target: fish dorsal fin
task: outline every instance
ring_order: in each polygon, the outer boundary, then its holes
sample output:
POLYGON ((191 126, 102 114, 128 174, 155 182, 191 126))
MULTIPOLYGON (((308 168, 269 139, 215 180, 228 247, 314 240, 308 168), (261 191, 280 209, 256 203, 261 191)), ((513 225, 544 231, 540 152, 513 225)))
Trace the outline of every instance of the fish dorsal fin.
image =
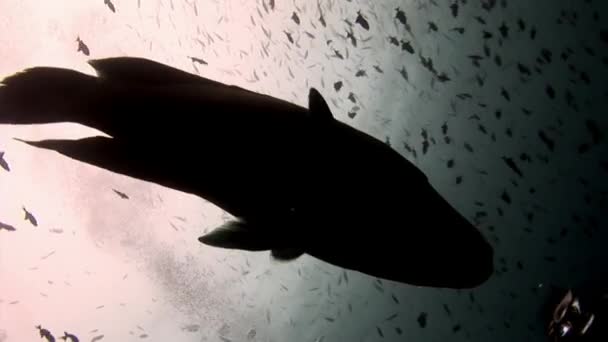
POLYGON ((216 85, 221 85, 221 83, 192 74, 186 72, 148 59, 133 57, 113 57, 111 58, 89 60, 88 62, 96 71, 99 78, 112 81, 117 81, 125 83, 163 84, 206 83, 216 85))
POLYGON ((334 120, 333 116, 326 102, 322 96, 315 88, 311 88, 309 92, 309 109, 310 115, 314 118, 321 120, 334 120))

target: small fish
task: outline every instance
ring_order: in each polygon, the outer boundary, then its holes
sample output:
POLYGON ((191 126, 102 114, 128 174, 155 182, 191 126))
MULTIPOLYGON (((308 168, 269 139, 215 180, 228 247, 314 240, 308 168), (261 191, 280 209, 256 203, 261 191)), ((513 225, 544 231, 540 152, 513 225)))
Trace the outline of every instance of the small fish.
POLYGON ((4 151, 0 151, 0 167, 1 167, 5 170, 9 172, 10 172, 10 168, 8 163, 7 162, 4 157, 5 153, 4 151))
POLYGON ((45 338, 47 341, 48 342, 54 342, 56 341, 55 338, 50 331, 46 329, 41 327, 41 325, 37 325, 35 328, 39 330, 40 336, 41 338, 45 338))
POLYGON ((500 27, 499 26, 499 31, 504 39, 508 38, 509 29, 507 25, 506 25, 504 21, 503 21, 500 27))
POLYGON ((296 12, 293 12, 291 18, 297 25, 300 25, 300 20, 296 12))
POLYGON ((399 72, 404 79, 409 82, 409 77, 407 71, 404 66, 399 70, 399 72))
POLYGON ((508 101, 510 101, 510 96, 507 90, 503 87, 501 87, 501 95, 508 101))
POLYGON ((16 228, 14 226, 1 222, 0 223, 0 231, 3 230, 12 231, 16 231, 16 228))
POLYGON ((418 323, 421 328, 425 328, 427 323, 427 313, 425 312, 421 312, 418 317, 417 320, 418 323))
POLYGON ((446 82, 451 80, 444 71, 438 75, 437 76, 437 80, 442 83, 446 82))
POLYGON ((585 125, 588 131, 591 136, 592 142, 594 144, 599 144, 603 139, 603 134, 602 132, 595 121, 590 119, 585 120, 585 125))
POLYGON ((351 102, 356 103, 356 99, 354 93, 350 92, 349 91, 349 95, 348 98, 351 102))
POLYGON ((504 157, 503 155, 502 159, 512 171, 522 178, 523 178, 523 174, 521 170, 518 167, 515 162, 512 158, 504 157))
POLYGON ((129 196, 124 193, 119 191, 115 189, 112 189, 117 195, 123 199, 129 199, 129 196))
POLYGON ((204 60, 200 58, 188 56, 188 58, 190 58, 193 63, 197 63, 203 65, 208 65, 208 63, 204 60))
POLYGON ((412 46, 410 41, 407 41, 401 40, 401 49, 410 53, 410 54, 414 54, 415 52, 413 46, 412 46))
POLYGON ((398 313, 395 313, 389 316, 384 320, 388 321, 391 321, 398 317, 398 313))
POLYGON ((25 215, 24 219, 28 221, 35 227, 39 226, 38 225, 37 219, 35 218, 33 214, 28 211, 23 205, 22 208, 24 211, 25 215))
POLYGON ((63 340, 67 342, 69 338, 69 342, 79 342, 79 338, 75 335, 64 331, 64 335, 59 337, 59 339, 63 340))
POLYGON ((395 294, 391 294, 391 297, 396 304, 399 304, 400 303, 398 299, 395 294))
POLYGON ((447 316, 451 316, 451 311, 448 306, 447 304, 443 304, 443 308, 446 313, 447 316))
POLYGON ((511 199, 509 195, 506 190, 503 190, 503 192, 501 196, 501 198, 505 203, 509 204, 511 203, 511 199))
POLYGON ((369 25, 368 21, 364 18, 360 11, 358 11, 357 14, 357 19, 356 17, 355 23, 359 24, 362 27, 366 30, 369 30, 369 25))
POLYGON ((355 47, 357 47, 357 40, 351 27, 350 30, 346 32, 346 38, 351 40, 351 44, 355 47))
POLYGON ((457 0, 455 0, 450 6, 451 13, 454 18, 456 18, 458 15, 459 5, 457 0))
POLYGON ((87 45, 78 37, 77 36, 78 47, 77 52, 81 52, 85 55, 88 56, 90 55, 90 51, 87 45))
POLYGON ((114 4, 110 1, 112 0, 104 0, 104 4, 114 13, 116 12, 114 4))
POLYGON ((291 34, 292 33, 286 32, 288 31, 283 31, 287 37, 290 43, 294 44, 294 40, 291 34))
POLYGON ((91 340, 91 342, 96 342, 102 340, 104 337, 103 333, 102 335, 98 335, 93 337, 91 340))
POLYGON ((407 21, 407 18, 405 12, 399 8, 396 8, 395 11, 396 11, 395 18, 396 19, 402 24, 403 24, 407 31, 411 33, 411 28, 407 21))
POLYGON ((553 140, 548 137, 546 133, 542 130, 538 130, 538 135, 541 140, 547 147, 550 151, 553 151, 554 149, 555 144, 553 140))

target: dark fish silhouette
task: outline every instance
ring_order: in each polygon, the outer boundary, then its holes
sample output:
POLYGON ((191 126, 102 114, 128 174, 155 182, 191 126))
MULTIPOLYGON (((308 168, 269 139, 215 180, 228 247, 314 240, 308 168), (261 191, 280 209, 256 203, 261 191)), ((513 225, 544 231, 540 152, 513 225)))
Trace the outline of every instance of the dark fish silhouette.
POLYGON ((347 39, 349 39, 351 40, 351 44, 355 47, 357 47, 357 40, 351 27, 348 32, 347 30, 347 39))
POLYGON ((369 25, 368 21, 364 18, 360 11, 358 11, 357 14, 357 19, 356 17, 355 23, 359 24, 362 27, 366 30, 369 30, 369 25))
POLYGON ((294 40, 291 34, 292 33, 286 32, 288 31, 283 31, 287 37, 290 43, 294 44, 294 40))
POLYGON ((90 55, 90 51, 87 45, 78 37, 77 36, 78 47, 77 52, 81 52, 85 55, 88 56, 90 55))
POLYGON ((454 18, 458 16, 459 5, 457 0, 453 0, 455 1, 450 5, 450 8, 452 15, 454 18))
POLYGON ((9 172, 10 172, 10 168, 8 163, 5 159, 4 156, 5 152, 4 151, 0 151, 0 167, 1 167, 5 170, 9 172))
POLYGON ((292 16, 291 17, 292 20, 298 25, 300 25, 300 20, 296 12, 293 12, 292 16))
POLYGON ((423 312, 421 312, 418 317, 417 320, 418 323, 421 328, 425 328, 427 323, 427 313, 423 312))
POLYGON ((114 4, 110 1, 112 0, 104 0, 104 4, 113 12, 115 13, 116 12, 114 4))
POLYGON ((585 125, 591 136, 592 142, 594 144, 599 144, 603 139, 603 134, 601 130, 595 121, 590 119, 585 120, 585 125))
POLYGON ((190 58, 193 63, 197 63, 203 65, 208 65, 208 63, 204 60, 201 58, 193 57, 189 56, 188 58, 190 58))
POLYGON ((509 30, 508 26, 506 25, 504 21, 503 21, 500 27, 499 26, 499 31, 504 39, 508 38, 509 30))
POLYGON ((30 222, 33 226, 37 227, 38 226, 38 222, 37 221, 33 214, 28 211, 25 207, 22 207, 22 210, 23 208, 25 214, 24 219, 30 222))
POLYGON ((538 130, 538 135, 541 140, 547 147, 550 151, 553 151, 554 149, 555 144, 553 140, 548 137, 546 133, 542 130, 538 130))
POLYGON ((531 72, 529 68, 524 65, 520 63, 517 63, 517 66, 520 73, 529 76, 531 76, 531 72))
POLYGON ((89 61, 99 76, 95 77, 71 70, 45 67, 32 68, 4 79, 0 92, 0 123, 23 124, 75 122, 101 130, 113 138, 97 136, 76 140, 47 140, 27 143, 36 147, 54 150, 66 156, 119 173, 197 195, 215 204, 236 218, 198 239, 204 244, 226 248, 254 251, 270 250, 274 259, 291 260, 305 253, 329 263, 376 277, 422 286, 457 288, 476 287, 493 274, 493 249, 477 229, 451 206, 431 185, 425 175, 405 158, 384 143, 335 119, 320 93, 312 88, 308 95, 309 109, 235 86, 230 86, 145 59, 121 57, 89 61), (204 153, 205 163, 191 162, 194 147, 204 153), (410 194, 397 199, 387 195, 386 188, 397 194, 410 194), (159 164, 157 150, 168 150, 159 164), (158 114, 144 117, 132 114, 154 112, 158 114), (328 178, 327 169, 341 176, 328 178))
POLYGON ((410 54, 414 54, 415 52, 413 46, 412 46, 410 41, 407 41, 401 40, 401 49, 410 53, 410 54))
POLYGON ((508 157, 502 157, 502 159, 507 165, 510 168, 519 176, 523 178, 523 174, 521 170, 518 167, 513 159, 508 157))
POLYGON ((16 228, 14 226, 1 222, 0 223, 0 231, 3 230, 12 231, 16 231, 16 228))
POLYGON ((115 189, 112 189, 117 195, 123 199, 129 199, 129 196, 122 192, 115 189))
POLYGON ((437 80, 442 83, 446 82, 451 80, 451 78, 447 76, 448 75, 444 72, 442 72, 437 75, 437 80))
POLYGON ((411 34, 411 28, 407 20, 407 18, 405 12, 399 8, 396 8, 395 11, 396 11, 395 18, 396 19, 402 24, 403 24, 407 31, 411 34))
POLYGON ((93 337, 91 340, 91 342, 96 342, 102 340, 104 337, 103 333, 102 335, 98 335, 93 337))
POLYGON ((41 325, 37 325, 36 328, 37 329, 39 330, 40 336, 42 338, 46 339, 47 341, 48 342, 54 342, 56 341, 55 338, 50 331, 46 329, 41 327, 41 325))
POLYGON ((80 341, 77 336, 64 331, 64 335, 59 337, 60 340, 63 340, 67 342, 69 338, 69 342, 78 342, 80 341))
POLYGON ((427 58, 424 57, 420 54, 419 56, 422 66, 435 75, 437 72, 434 67, 431 57, 427 57, 427 58))
POLYGON ((338 81, 334 83, 334 88, 337 93, 342 87, 343 85, 343 82, 342 81, 338 81))

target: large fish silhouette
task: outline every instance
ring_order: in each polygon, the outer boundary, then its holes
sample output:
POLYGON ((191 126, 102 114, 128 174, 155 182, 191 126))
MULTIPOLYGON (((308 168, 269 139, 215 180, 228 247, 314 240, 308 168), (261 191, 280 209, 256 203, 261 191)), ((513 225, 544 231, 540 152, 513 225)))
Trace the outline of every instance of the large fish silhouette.
POLYGON ((291 260, 305 253, 329 263, 377 277, 420 286, 459 288, 475 287, 486 281, 493 272, 493 250, 478 230, 463 217, 434 189, 421 171, 397 152, 379 140, 335 119, 318 90, 310 89, 307 108, 268 96, 200 77, 153 61, 139 58, 118 57, 89 61, 98 77, 60 68, 35 67, 5 78, 0 89, 0 124, 29 124, 75 122, 101 130, 112 138, 99 136, 76 140, 47 140, 29 143, 108 170, 200 196, 232 214, 235 219, 199 238, 202 243, 213 246, 252 251, 270 250, 276 259, 291 260))

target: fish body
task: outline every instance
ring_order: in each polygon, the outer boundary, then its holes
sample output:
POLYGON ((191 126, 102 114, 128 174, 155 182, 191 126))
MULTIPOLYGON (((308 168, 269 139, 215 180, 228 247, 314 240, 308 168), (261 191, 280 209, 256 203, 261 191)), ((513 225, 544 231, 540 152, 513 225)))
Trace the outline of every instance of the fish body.
POLYGON ((0 123, 21 124, 76 122, 101 130, 112 137, 95 136, 78 140, 47 140, 27 143, 36 147, 53 150, 71 158, 119 173, 199 196, 215 204, 236 217, 198 239, 204 244, 218 247, 254 251, 270 250, 275 259, 292 260, 305 253, 329 263, 376 277, 420 286, 467 288, 482 284, 493 272, 493 250, 478 230, 461 215, 437 192, 418 168, 385 143, 334 118, 325 100, 317 90, 310 88, 307 108, 276 98, 207 79, 147 59, 120 57, 89 61, 97 72, 97 77, 66 69, 39 67, 6 78, 0 88, 0 123), (158 162, 158 151, 163 151, 163 163, 158 162))

